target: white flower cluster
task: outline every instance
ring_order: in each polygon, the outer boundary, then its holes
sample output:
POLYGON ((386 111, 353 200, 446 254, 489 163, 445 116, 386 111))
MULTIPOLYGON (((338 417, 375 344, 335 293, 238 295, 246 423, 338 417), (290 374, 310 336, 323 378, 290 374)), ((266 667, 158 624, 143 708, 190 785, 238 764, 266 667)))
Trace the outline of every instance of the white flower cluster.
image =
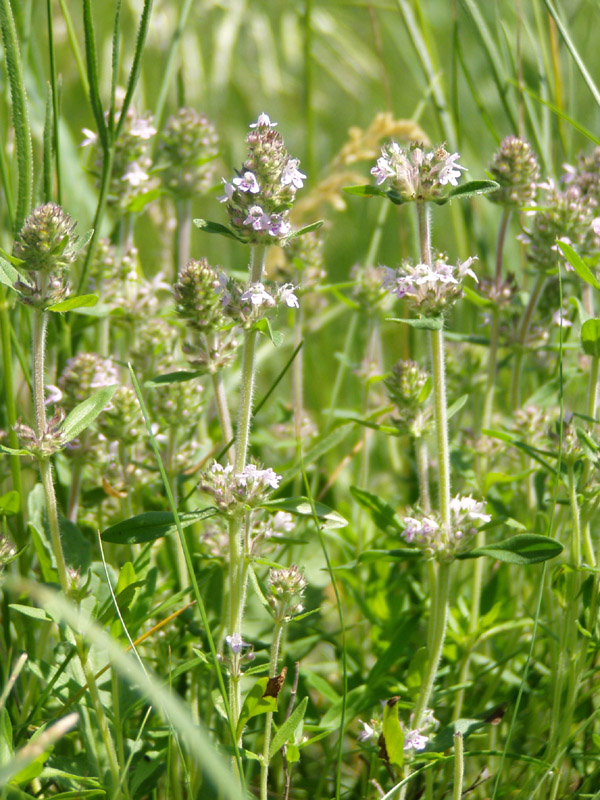
POLYGON ((294 285, 289 283, 278 286, 268 286, 260 282, 251 283, 244 285, 233 279, 224 273, 220 273, 216 287, 221 296, 222 309, 225 314, 247 326, 264 316, 265 312, 279 305, 284 305, 290 308, 299 308, 299 302, 294 285))
POLYGON ((462 294, 462 282, 465 277, 472 277, 477 283, 477 276, 471 268, 476 256, 456 265, 449 264, 445 256, 439 255, 431 266, 421 263, 414 265, 405 260, 397 270, 386 267, 382 286, 390 292, 400 298, 407 297, 419 312, 426 314, 438 314, 459 298, 462 294))
POLYGON ((424 150, 417 142, 405 149, 393 141, 383 146, 380 157, 371 171, 379 186, 388 180, 391 189, 399 193, 404 201, 424 201, 444 196, 446 185, 456 186, 462 170, 467 170, 457 162, 459 153, 449 154, 442 145, 434 150, 424 150))
POLYGON ((199 485, 201 490, 213 496, 214 501, 218 508, 225 512, 233 512, 236 508, 254 506, 262 502, 270 491, 279 487, 281 477, 270 468, 262 469, 255 464, 247 464, 241 472, 234 472, 234 467, 230 465, 223 466, 215 461, 204 475, 199 485))
POLYGON ((475 500, 472 496, 455 496, 450 502, 451 525, 449 531, 445 530, 437 513, 428 517, 424 516, 419 518, 407 516, 403 520, 405 527, 402 535, 408 543, 424 550, 427 557, 442 560, 451 560, 460 552, 467 548, 469 544, 469 537, 476 533, 478 526, 491 521, 491 515, 484 513, 485 502, 475 500))

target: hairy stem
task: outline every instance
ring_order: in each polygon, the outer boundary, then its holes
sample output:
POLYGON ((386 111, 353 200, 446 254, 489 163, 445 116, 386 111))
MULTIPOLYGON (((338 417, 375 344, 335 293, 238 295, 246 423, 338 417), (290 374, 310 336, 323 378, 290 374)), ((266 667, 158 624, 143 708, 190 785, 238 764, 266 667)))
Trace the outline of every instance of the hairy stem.
MULTIPOLYGON (((269 753, 271 741, 271 736, 273 712, 267 712, 265 723, 265 737, 263 751, 263 759, 261 765, 260 796, 261 800, 267 800, 268 796, 269 753)), ((282 634, 285 623, 285 619, 277 619, 275 623, 271 653, 269 671, 269 677, 274 677, 277 673, 277 665, 282 634)))

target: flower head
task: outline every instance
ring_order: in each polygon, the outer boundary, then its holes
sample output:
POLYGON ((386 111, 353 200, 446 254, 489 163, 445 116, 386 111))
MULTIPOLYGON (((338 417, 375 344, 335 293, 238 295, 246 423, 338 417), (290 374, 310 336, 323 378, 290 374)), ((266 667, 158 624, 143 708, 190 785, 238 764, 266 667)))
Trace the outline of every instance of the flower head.
POLYGON ((260 504, 272 490, 278 488, 281 477, 270 468, 260 468, 254 463, 247 464, 241 472, 235 472, 233 466, 229 464, 224 466, 215 461, 204 475, 198 488, 212 496, 216 505, 225 513, 233 513, 236 509, 247 508, 260 504))
POLYGON ((453 560, 458 553, 462 551, 470 545, 469 537, 473 536, 480 525, 490 521, 491 515, 484 513, 485 503, 476 500, 471 496, 457 496, 450 500, 450 529, 445 528, 438 512, 433 512, 428 517, 423 515, 416 517, 407 516, 403 518, 404 527, 403 536, 408 543, 423 550, 427 557, 443 561, 453 560))
POLYGON ((439 254, 431 266, 421 263, 414 265, 405 260, 396 271, 384 266, 383 287, 400 298, 407 297, 415 308, 424 315, 432 315, 439 314, 462 296, 462 282, 465 277, 471 277, 477 281, 477 277, 471 266, 477 258, 470 258, 463 262, 458 262, 456 266, 449 264, 445 256, 439 254))
POLYGON ((387 182, 391 190, 397 192, 404 201, 417 201, 421 202, 443 198, 447 193, 446 186, 457 186, 462 171, 467 169, 458 163, 459 153, 449 154, 443 145, 433 150, 424 150, 422 144, 414 142, 407 148, 402 148, 393 141, 383 146, 380 157, 371 172, 375 177, 378 185, 387 182))
POLYGON ((226 207, 230 222, 237 236, 248 243, 282 244, 290 232, 289 211, 298 189, 302 188, 306 176, 298 169, 300 161, 289 156, 280 134, 274 130, 275 125, 266 114, 261 114, 256 123, 250 124, 251 132, 247 135, 248 155, 242 167, 231 181, 223 179, 224 193, 219 199, 226 207))
POLYGON ((509 136, 503 140, 490 165, 490 172, 494 180, 499 184, 499 188, 488 195, 489 199, 508 208, 522 208, 535 200, 536 186, 539 176, 539 167, 537 158, 530 145, 526 140, 515 136, 509 136))

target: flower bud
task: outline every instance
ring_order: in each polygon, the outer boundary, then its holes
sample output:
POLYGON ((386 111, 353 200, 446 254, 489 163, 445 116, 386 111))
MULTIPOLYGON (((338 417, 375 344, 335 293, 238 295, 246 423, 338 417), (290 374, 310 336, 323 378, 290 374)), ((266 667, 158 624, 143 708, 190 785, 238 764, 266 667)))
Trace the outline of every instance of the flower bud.
POLYGON ((112 398, 110 405, 106 407, 102 415, 100 414, 98 427, 100 432, 110 441, 118 441, 120 445, 128 446, 136 443, 141 437, 142 416, 137 395, 132 388, 125 386, 119 386, 112 398))
POLYGON ((72 235, 76 224, 60 206, 54 203, 48 203, 35 209, 26 220, 17 237, 14 247, 14 256, 23 261, 22 269, 49 273, 63 273, 75 259, 77 255, 76 243, 78 238, 72 235))
POLYGON ((490 165, 490 172, 494 180, 498 183, 500 188, 488 195, 489 199, 508 208, 521 208, 533 202, 536 194, 536 183, 539 177, 539 167, 536 155, 532 150, 530 143, 520 137, 510 136, 503 140, 490 165))
POLYGON ((189 198, 198 193, 206 192, 214 180, 214 159, 218 153, 218 138, 215 128, 205 115, 201 114, 190 108, 180 108, 175 115, 169 118, 162 133, 156 159, 159 165, 164 167, 159 174, 163 185, 170 193, 179 198, 189 198))
POLYGON ((95 353, 83 352, 69 359, 68 359, 58 380, 58 385, 62 393, 61 403, 66 411, 70 411, 77 405, 85 400, 95 391, 103 387, 118 383, 118 374, 116 368, 110 359, 104 359, 95 353))
POLYGON ((205 258, 198 261, 191 260, 181 272, 178 280, 173 287, 173 291, 176 303, 176 311, 179 317, 185 320, 189 327, 203 334, 208 334, 221 328, 224 322, 224 318, 221 310, 222 300, 220 293, 219 273, 211 267, 205 258))

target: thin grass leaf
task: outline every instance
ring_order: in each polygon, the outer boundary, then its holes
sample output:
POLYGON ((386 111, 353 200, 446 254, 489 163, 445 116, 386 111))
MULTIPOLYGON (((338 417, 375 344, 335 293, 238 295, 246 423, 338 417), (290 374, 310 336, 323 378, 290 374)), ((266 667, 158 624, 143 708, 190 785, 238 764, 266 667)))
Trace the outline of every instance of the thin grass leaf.
POLYGON ((92 15, 91 0, 83 0, 83 18, 85 47, 89 93, 89 98, 96 125, 99 138, 103 151, 108 150, 110 144, 100 96, 97 60, 97 48, 92 15))
POLYGON ((15 136, 15 143, 18 177, 17 199, 13 227, 15 234, 20 230, 31 209, 33 192, 33 152, 28 107, 23 68, 15 23, 10 0, 0 0, 0 26, 5 52, 5 64, 9 82, 12 106, 12 119, 15 136))
POLYGON ((128 110, 131 104, 136 87, 140 76, 142 56, 147 36, 149 26, 153 0, 145 0, 138 29, 134 56, 127 84, 126 92, 115 133, 115 139, 119 136, 125 122, 128 110))
POLYGON ((53 112, 52 87, 48 82, 47 87, 47 91, 43 137, 43 190, 44 202, 50 202, 52 199, 52 167, 53 145, 53 112))

